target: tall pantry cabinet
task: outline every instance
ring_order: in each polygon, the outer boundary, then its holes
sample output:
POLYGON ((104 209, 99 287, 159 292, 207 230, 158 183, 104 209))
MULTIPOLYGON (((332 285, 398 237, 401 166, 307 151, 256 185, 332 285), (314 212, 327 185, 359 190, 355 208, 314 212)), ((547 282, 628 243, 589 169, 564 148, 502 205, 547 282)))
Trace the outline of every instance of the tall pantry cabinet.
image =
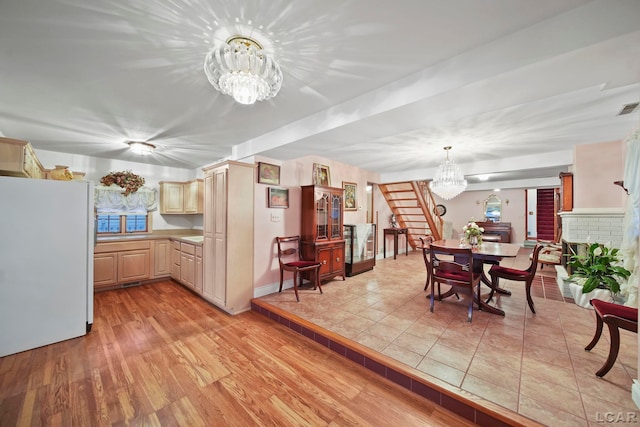
POLYGON ((204 168, 204 229, 203 254, 204 274, 203 297, 230 314, 237 314, 250 309, 250 301, 253 296, 253 271, 254 203, 254 165, 232 161, 224 161, 204 168))

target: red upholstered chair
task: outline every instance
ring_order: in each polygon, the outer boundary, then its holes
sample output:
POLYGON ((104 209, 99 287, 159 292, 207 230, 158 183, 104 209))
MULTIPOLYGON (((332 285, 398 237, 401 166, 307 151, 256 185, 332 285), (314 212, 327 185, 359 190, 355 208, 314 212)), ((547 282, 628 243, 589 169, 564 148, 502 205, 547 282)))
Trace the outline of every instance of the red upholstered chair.
POLYGON ((321 265, 319 262, 302 260, 300 248, 301 236, 288 236, 286 237, 276 237, 280 270, 280 283, 279 292, 282 292, 284 271, 288 271, 293 272, 293 284, 296 300, 299 301, 298 290, 298 278, 300 278, 300 284, 302 284, 302 273, 309 272, 314 276, 314 291, 318 287, 321 294, 322 292, 319 273, 321 265))
POLYGON ((438 246, 430 244, 430 256, 429 260, 431 269, 431 292, 430 311, 434 312, 435 288, 437 283, 438 287, 438 299, 441 300, 449 296, 453 295, 457 296, 457 292, 463 292, 469 294, 468 322, 472 322, 473 305, 474 301, 479 301, 480 297, 481 275, 473 272, 473 254, 471 248, 450 248, 438 246), (443 295, 440 290, 440 284, 448 285, 452 288, 443 295))
POLYGON ((544 245, 536 244, 532 253, 530 266, 526 269, 522 270, 505 267, 498 265, 494 265, 490 268, 489 273, 491 277, 492 285, 492 289, 487 300, 487 301, 491 300, 495 289, 498 287, 500 278, 514 281, 519 281, 525 283, 526 296, 529 307, 534 315, 535 312, 534 304, 531 295, 531 288, 538 264, 538 256, 544 245))
POLYGON ((586 352, 590 350, 597 344, 602 333, 604 322, 608 326, 610 334, 610 345, 609 354, 603 366, 596 373, 597 376, 602 377, 612 368, 616 360, 619 351, 620 339, 619 329, 621 328, 632 332, 637 333, 638 321, 638 309, 633 307, 629 307, 596 299, 592 299, 590 303, 594 308, 596 315, 596 331, 592 340, 585 348, 586 352))

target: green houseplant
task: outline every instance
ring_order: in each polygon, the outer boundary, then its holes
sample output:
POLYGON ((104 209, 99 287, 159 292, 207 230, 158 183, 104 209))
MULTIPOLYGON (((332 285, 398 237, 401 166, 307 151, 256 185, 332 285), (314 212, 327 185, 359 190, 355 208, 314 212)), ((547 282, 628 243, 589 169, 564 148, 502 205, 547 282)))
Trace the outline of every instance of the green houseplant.
POLYGON ((575 254, 571 255, 568 264, 572 269, 572 273, 568 279, 571 280, 578 278, 585 280, 582 286, 582 293, 585 294, 597 289, 607 289, 613 294, 618 294, 620 291, 620 280, 626 280, 631 275, 630 271, 622 267, 622 263, 618 257, 618 249, 610 247, 610 245, 602 245, 598 243, 591 244, 587 243, 587 252, 583 255, 575 254))

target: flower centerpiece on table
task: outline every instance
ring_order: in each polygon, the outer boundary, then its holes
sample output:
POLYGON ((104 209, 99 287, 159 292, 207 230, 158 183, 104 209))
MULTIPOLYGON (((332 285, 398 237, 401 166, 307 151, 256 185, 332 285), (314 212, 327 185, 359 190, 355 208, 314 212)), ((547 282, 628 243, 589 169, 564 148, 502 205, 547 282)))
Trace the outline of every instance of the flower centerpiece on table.
POLYGON ((482 233, 484 232, 484 228, 481 227, 476 224, 475 221, 469 221, 462 229, 465 236, 468 242, 473 245, 478 245, 482 243, 482 233))
POLYGON ((129 171, 118 171, 116 172, 111 172, 100 179, 100 183, 106 186, 110 186, 115 184, 124 189, 124 195, 126 196, 136 191, 143 186, 145 182, 144 178, 129 171))
POLYGON ((607 289, 613 294, 618 294, 620 291, 620 282, 629 278, 631 272, 623 267, 623 264, 618 255, 619 250, 611 247, 610 243, 603 245, 596 243, 590 244, 587 242, 588 247, 586 254, 582 255, 575 254, 571 255, 568 264, 572 269, 572 273, 567 280, 581 279, 582 285, 582 293, 585 294, 598 289, 607 289))

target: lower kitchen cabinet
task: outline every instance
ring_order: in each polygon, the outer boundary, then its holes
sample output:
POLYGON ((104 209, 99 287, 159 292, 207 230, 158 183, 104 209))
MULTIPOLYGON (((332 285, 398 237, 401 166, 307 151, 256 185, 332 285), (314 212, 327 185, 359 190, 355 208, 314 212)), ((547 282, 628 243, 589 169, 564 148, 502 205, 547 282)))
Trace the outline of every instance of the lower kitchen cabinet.
POLYGON ((203 273, 202 264, 202 246, 173 240, 171 246, 171 260, 172 258, 171 274, 171 278, 199 294, 202 294, 203 273))
POLYGON ((171 272, 171 242, 169 239, 153 240, 153 252, 152 256, 153 264, 152 276, 155 278, 170 276, 171 272))
POLYGON ((98 243, 94 249, 94 291, 98 291, 116 287, 126 284, 150 279, 151 275, 151 244, 149 240, 139 240, 141 241, 119 242, 110 242, 98 243))

